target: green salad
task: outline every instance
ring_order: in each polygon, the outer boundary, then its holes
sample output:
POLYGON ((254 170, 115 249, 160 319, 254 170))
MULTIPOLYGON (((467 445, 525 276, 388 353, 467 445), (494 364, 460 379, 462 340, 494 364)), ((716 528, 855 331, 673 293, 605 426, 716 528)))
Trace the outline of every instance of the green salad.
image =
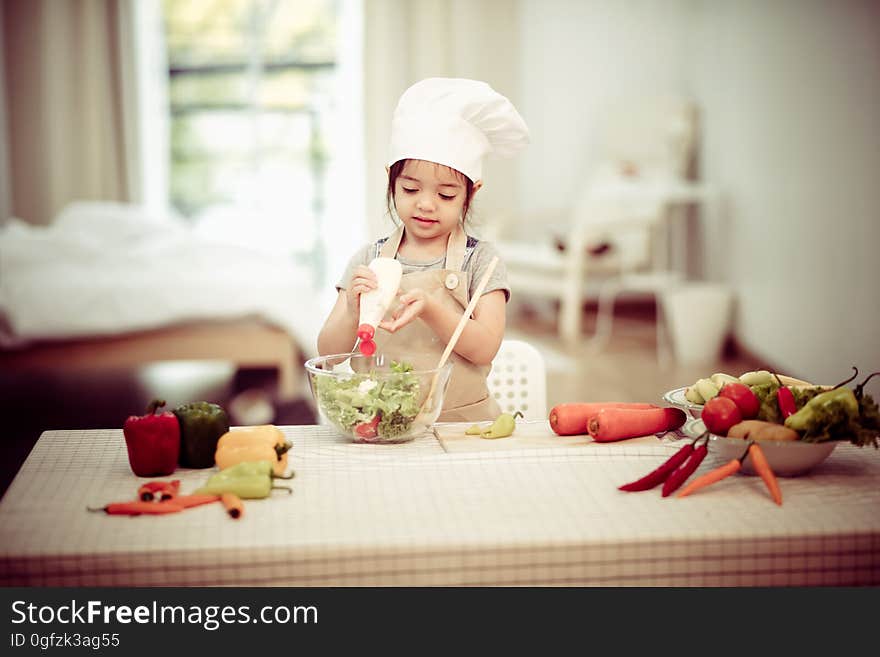
POLYGON ((355 374, 345 377, 317 376, 314 381, 317 400, 322 411, 330 421, 362 439, 379 441, 393 439, 407 432, 420 409, 418 401, 420 388, 419 381, 410 364, 401 362, 391 362, 390 374, 385 373, 380 377, 373 371, 367 374, 355 374))

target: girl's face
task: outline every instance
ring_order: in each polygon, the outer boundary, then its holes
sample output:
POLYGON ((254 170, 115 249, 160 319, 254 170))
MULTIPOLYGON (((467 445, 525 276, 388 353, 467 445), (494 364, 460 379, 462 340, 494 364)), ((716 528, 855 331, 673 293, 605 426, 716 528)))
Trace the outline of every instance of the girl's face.
POLYGON ((421 160, 410 160, 405 163, 402 171, 395 181, 394 200, 396 210, 407 231, 415 238, 428 240, 445 236, 455 229, 462 216, 467 191, 464 177, 449 167, 421 160))

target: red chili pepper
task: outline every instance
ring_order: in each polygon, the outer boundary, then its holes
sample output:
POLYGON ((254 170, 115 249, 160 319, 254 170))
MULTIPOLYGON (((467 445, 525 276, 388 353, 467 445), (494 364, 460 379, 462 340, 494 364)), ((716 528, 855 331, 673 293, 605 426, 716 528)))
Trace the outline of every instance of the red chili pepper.
POLYGON ((135 475, 144 477, 169 475, 176 470, 180 448, 180 429, 178 420, 174 414, 168 411, 157 414, 156 411, 165 406, 165 400, 153 400, 148 407, 147 414, 143 416, 130 416, 124 423, 123 430, 131 468, 135 475))
POLYGON ((377 436, 377 426, 381 419, 380 415, 378 414, 369 422, 361 423, 355 426, 354 430, 357 435, 363 438, 371 438, 377 436))
POLYGON ((679 488, 690 476, 697 468, 708 453, 708 437, 702 445, 696 447, 686 462, 667 477, 662 489, 662 496, 666 497, 679 488))
POLYGON ((778 406, 783 418, 784 419, 797 412, 797 408, 793 393, 790 388, 784 385, 775 372, 774 376, 779 384, 779 387, 777 391, 777 400, 778 406))
POLYGON ((159 500, 164 501, 175 498, 179 494, 180 484, 180 480, 166 481, 157 481, 146 482, 138 488, 138 498, 142 501, 153 501, 158 494, 159 500))
POLYGON ((645 491, 653 488, 666 480, 674 470, 680 466, 691 454, 694 450, 695 445, 702 437, 702 435, 692 442, 687 444, 682 447, 657 468, 638 480, 620 486, 619 490, 631 492, 645 491))

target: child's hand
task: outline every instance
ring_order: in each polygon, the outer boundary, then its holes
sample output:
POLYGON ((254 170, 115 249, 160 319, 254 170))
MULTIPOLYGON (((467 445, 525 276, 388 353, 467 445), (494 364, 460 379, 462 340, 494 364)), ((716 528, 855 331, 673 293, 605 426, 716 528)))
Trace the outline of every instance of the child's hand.
POLYGON ((428 295, 422 288, 414 288, 399 296, 400 305, 392 312, 391 320, 386 320, 380 323, 380 327, 392 333, 407 325, 424 313, 429 303, 428 295))
POLYGON ((360 295, 378 287, 378 281, 375 272, 365 265, 359 265, 353 272, 351 280, 346 292, 346 298, 348 311, 351 316, 358 318, 360 313, 360 295))

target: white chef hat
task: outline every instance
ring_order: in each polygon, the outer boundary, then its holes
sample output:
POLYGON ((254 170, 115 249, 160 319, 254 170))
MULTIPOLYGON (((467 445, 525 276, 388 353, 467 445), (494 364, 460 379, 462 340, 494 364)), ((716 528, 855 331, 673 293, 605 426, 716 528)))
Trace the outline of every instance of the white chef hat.
POLYGON ((414 84, 403 93, 394 112, 391 129, 390 165, 403 159, 419 159, 446 165, 459 171, 475 182, 481 179, 483 157, 490 153, 504 157, 511 157, 529 143, 529 131, 523 119, 509 100, 492 89, 487 83, 468 79, 444 78, 428 78, 414 84))

